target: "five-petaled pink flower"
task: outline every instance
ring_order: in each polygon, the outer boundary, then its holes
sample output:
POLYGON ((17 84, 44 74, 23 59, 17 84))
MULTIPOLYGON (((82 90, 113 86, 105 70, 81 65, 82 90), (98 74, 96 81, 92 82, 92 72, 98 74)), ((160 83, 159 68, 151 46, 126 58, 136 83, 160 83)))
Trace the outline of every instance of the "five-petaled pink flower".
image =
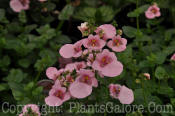
POLYGON ((87 48, 91 50, 99 50, 103 48, 105 46, 106 42, 104 40, 100 39, 99 35, 94 35, 96 36, 90 35, 87 37, 89 38, 83 39, 83 44, 85 48, 87 48))
POLYGON ((103 25, 102 25, 98 27, 97 28, 95 31, 99 36, 105 40, 107 40, 113 38, 116 34, 116 30, 114 26, 110 24, 105 24, 103 25))
POLYGON ((62 69, 58 70, 54 67, 49 67, 48 69, 47 67, 46 73, 47 77, 52 80, 56 80, 61 74, 64 70, 62 69))
POLYGON ((92 68, 101 72, 101 74, 105 75, 103 76, 114 77, 120 75, 123 70, 123 66, 118 60, 117 62, 117 58, 113 52, 109 52, 109 50, 105 49, 104 48, 103 52, 96 55, 96 58, 92 65, 92 68))
POLYGON ((116 36, 111 40, 107 43, 107 46, 113 50, 113 51, 117 52, 121 52, 125 50, 126 48, 127 40, 125 38, 121 38, 121 37, 122 36, 118 35, 116 36))
POLYGON ((161 16, 160 9, 155 3, 154 5, 150 6, 145 13, 145 16, 149 19, 154 19, 156 17, 160 17, 161 16))
POLYGON ((13 10, 13 11, 17 12, 21 12, 20 11, 29 9, 30 0, 11 0, 10 2, 10 6, 13 10))
POLYGON ((47 105, 52 106, 58 106, 62 105, 65 101, 69 100, 71 97, 69 93, 65 87, 60 87, 62 86, 58 83, 55 83, 55 84, 52 88, 49 93, 49 96, 45 98, 45 101, 47 105))
POLYGON ((67 58, 76 57, 80 57, 82 54, 82 40, 79 41, 74 44, 67 44, 63 46, 62 46, 59 52, 62 57, 67 58))
POLYGON ((110 95, 112 98, 119 99, 119 101, 123 104, 131 104, 134 100, 134 96, 133 91, 125 86, 122 86, 118 84, 110 84, 109 87, 110 95))
POLYGON ((30 115, 35 116, 40 116, 41 115, 39 109, 39 107, 37 105, 33 104, 28 104, 24 106, 22 112, 19 116, 26 116, 30 115))
POLYGON ((91 70, 85 69, 81 69, 79 73, 79 75, 76 79, 75 82, 70 85, 69 89, 71 96, 75 97, 76 98, 84 98, 90 95, 92 91, 92 87, 96 87, 98 86, 98 82, 96 78, 95 77, 94 71, 93 73, 91 70))
POLYGON ((175 61, 175 52, 171 58, 171 60, 175 61))

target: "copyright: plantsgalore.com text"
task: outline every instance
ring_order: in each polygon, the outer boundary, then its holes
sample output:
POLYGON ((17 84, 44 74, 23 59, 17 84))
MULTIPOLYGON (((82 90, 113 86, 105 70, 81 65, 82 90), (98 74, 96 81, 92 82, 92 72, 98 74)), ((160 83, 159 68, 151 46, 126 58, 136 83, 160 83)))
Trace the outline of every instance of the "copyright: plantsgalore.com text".
MULTIPOLYGON (((140 104, 141 105, 121 105, 115 104, 111 102, 108 102, 104 104, 84 104, 77 102, 69 102, 69 108, 66 110, 70 113, 106 113, 130 113, 136 111, 138 111, 142 113, 146 112, 153 113, 173 113, 173 106, 169 104, 170 105, 164 105, 156 104, 155 102, 151 102, 149 103, 147 108, 144 108, 144 105, 140 104)), ((1 109, 3 113, 13 113, 20 114, 21 110, 24 105, 13 105, 7 102, 4 102, 1 109)), ((62 113, 63 111, 63 106, 56 107, 52 107, 50 106, 37 104, 41 109, 41 113, 42 115, 46 115, 52 113, 62 113)), ((65 112, 65 109, 64 110, 65 112)))

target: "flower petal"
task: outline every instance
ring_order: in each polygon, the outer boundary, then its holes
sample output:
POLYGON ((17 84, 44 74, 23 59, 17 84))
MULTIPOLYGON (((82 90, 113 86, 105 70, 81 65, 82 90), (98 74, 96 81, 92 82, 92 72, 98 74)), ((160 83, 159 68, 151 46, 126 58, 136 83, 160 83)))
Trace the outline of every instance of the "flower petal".
POLYGON ((80 98, 78 99, 84 98, 88 96, 92 93, 92 86, 90 86, 84 83, 79 82, 75 82, 71 84, 69 88, 69 91, 71 95, 72 96, 76 98, 80 98))
POLYGON ((49 79, 56 80, 56 79, 58 75, 58 70, 54 67, 49 67, 48 69, 47 67, 46 74, 49 79))
POLYGON ((74 56, 74 45, 72 44, 67 44, 63 46, 62 46, 59 52, 62 57, 66 58, 70 58, 74 56))
POLYGON ((45 103, 50 106, 58 106, 62 105, 63 101, 57 97, 53 96, 49 96, 45 98, 45 103))
POLYGON ((119 101, 123 104, 131 104, 134 100, 134 95, 132 90, 124 86, 122 86, 121 89, 120 93, 118 97, 119 101))

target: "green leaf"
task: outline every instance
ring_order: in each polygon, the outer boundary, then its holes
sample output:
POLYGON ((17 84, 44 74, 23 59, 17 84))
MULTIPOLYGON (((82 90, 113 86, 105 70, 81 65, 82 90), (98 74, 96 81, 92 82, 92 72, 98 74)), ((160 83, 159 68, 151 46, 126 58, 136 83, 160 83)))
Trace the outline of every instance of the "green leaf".
POLYGON ((149 5, 144 5, 140 7, 131 12, 130 12, 126 15, 129 17, 137 17, 141 14, 143 13, 148 9, 149 5))
POLYGON ((20 22, 25 23, 27 22, 26 14, 24 10, 22 10, 18 15, 20 22))
POLYGON ((164 95, 171 97, 173 96, 174 92, 173 88, 172 88, 168 86, 162 85, 163 86, 159 86, 159 88, 157 90, 158 93, 164 95))
POLYGON ((29 59, 20 59, 18 62, 19 65, 25 68, 28 68, 30 64, 31 63, 29 59))
POLYGON ((102 6, 97 10, 96 15, 97 17, 95 18, 98 18, 97 21, 99 20, 103 22, 107 22, 111 21, 114 17, 116 13, 113 11, 112 7, 108 6, 102 6))
POLYGON ((4 19, 5 17, 5 10, 4 9, 0 9, 0 21, 4 19))
POLYGON ((52 33, 55 33, 55 30, 50 27, 51 26, 47 24, 43 26, 41 26, 41 27, 37 29, 37 32, 42 35, 42 34, 45 35, 45 34, 50 36, 52 33))
POLYGON ((5 56, 1 59, 0 60, 0 67, 3 67, 1 68, 7 67, 10 63, 11 61, 9 56, 5 56))
POLYGON ((62 35, 58 36, 58 38, 56 40, 57 43, 60 44, 67 44, 72 42, 70 38, 66 35, 62 35))
POLYGON ((25 33, 29 33, 37 27, 37 25, 35 24, 31 24, 33 25, 27 25, 24 30, 25 33))
POLYGON ((137 33, 137 29, 133 27, 129 26, 123 26, 122 28, 125 35, 131 38, 135 37, 137 33))
POLYGON ((156 63, 159 64, 163 64, 165 62, 167 55, 165 53, 161 52, 159 53, 157 53, 156 56, 156 63))
POLYGON ((43 87, 38 87, 32 91, 32 95, 35 95, 33 96, 41 94, 42 90, 43 92, 43 87))
POLYGON ((16 100, 21 100, 24 95, 23 88, 23 87, 20 83, 14 82, 8 82, 9 87, 11 88, 12 92, 13 95, 16 100))
POLYGON ((159 66, 159 67, 156 68, 155 73, 156 78, 160 80, 163 79, 167 78, 167 73, 164 68, 159 66))
POLYGON ((47 11, 53 11, 56 7, 57 6, 53 3, 49 2, 46 4, 47 11))
POLYGON ((9 88, 8 84, 6 83, 1 83, 0 86, 0 91, 8 90, 9 88))
POLYGON ((175 98, 171 98, 171 103, 175 108, 175 98))
POLYGON ((11 69, 9 75, 7 76, 7 80, 10 82, 14 82, 18 83, 22 82, 23 79, 27 77, 27 74, 22 72, 22 70, 18 69, 11 69))
POLYGON ((79 11, 75 13, 74 18, 77 19, 84 21, 88 21, 92 19, 94 19, 95 21, 96 8, 89 7, 85 7, 83 8, 79 10, 77 10, 79 11), (87 13, 87 11, 88 11, 88 12, 87 13))
POLYGON ((62 20, 69 20, 70 16, 72 15, 74 11, 74 7, 70 4, 69 4, 64 7, 59 15, 59 19, 62 20))
POLYGON ((25 91, 29 91, 34 87, 35 83, 33 82, 31 82, 27 84, 24 88, 25 91))
POLYGON ((170 29, 166 31, 165 34, 165 39, 166 41, 170 41, 172 38, 174 34, 175 36, 175 29, 170 29))

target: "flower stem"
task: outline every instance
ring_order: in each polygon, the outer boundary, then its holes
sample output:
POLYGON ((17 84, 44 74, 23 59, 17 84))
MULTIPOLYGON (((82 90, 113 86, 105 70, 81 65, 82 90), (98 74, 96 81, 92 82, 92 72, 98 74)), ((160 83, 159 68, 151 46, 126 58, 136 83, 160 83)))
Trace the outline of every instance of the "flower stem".
POLYGON ((62 27, 64 23, 64 20, 61 20, 58 25, 56 29, 56 31, 59 31, 62 27))
MULTIPOLYGON (((139 32, 139 14, 136 18, 137 31, 139 32)), ((136 5, 136 9, 138 9, 139 4, 139 0, 137 0, 136 5)))
POLYGON ((39 78, 42 71, 39 71, 34 81, 35 82, 37 82, 39 78))

